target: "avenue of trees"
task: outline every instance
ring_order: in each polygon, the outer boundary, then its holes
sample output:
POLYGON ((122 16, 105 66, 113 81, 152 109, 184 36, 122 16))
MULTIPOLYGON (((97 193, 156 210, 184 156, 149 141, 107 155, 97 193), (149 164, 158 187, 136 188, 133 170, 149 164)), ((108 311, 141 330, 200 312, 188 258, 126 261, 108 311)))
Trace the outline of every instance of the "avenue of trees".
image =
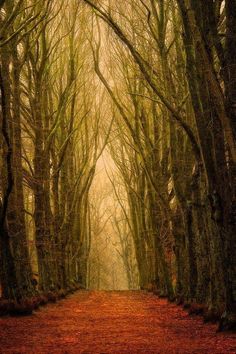
POLYGON ((153 288, 158 294, 188 305, 193 304, 197 312, 204 312, 206 319, 217 318, 224 313, 223 327, 236 322, 236 249, 235 228, 236 206, 235 184, 236 90, 236 1, 154 0, 118 1, 100 1, 84 0, 97 18, 97 37, 94 41, 93 52, 96 72, 111 98, 116 119, 110 146, 111 154, 121 174, 128 198, 127 219, 134 241, 140 279, 141 288, 153 288), (108 57, 104 66, 103 52, 108 57))
POLYGON ((0 216, 0 279, 3 298, 21 303, 36 295, 59 293, 78 284, 85 286, 91 237, 91 187, 97 162, 106 147, 116 166, 117 176, 111 179, 124 222, 119 225, 120 214, 113 217, 113 227, 119 235, 124 264, 131 261, 135 253, 141 289, 147 289, 189 307, 191 311, 202 312, 206 319, 221 319, 221 329, 229 328, 236 325, 236 191, 236 0, 66 0, 0 0, 0 88, 1 98, 0 145, 1 149, 0 176, 1 211, 0 216), (125 244, 134 248, 131 252, 126 252, 125 244), (37 272, 37 283, 33 278, 37 272))

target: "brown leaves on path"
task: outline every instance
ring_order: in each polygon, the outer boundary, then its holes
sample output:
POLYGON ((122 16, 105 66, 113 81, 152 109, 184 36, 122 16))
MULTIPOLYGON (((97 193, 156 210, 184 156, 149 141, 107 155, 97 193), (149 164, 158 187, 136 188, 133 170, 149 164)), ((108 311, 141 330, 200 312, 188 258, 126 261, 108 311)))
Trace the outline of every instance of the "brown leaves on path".
POLYGON ((15 353, 19 354, 24 353, 36 354, 47 353, 75 354, 80 353, 130 353, 165 354, 176 353, 217 354, 236 353, 236 335, 228 333, 216 333, 216 325, 203 324, 201 317, 191 317, 181 308, 153 295, 142 292, 93 292, 81 291, 67 299, 41 309, 29 317, 10 317, 0 318, 0 354, 15 353))

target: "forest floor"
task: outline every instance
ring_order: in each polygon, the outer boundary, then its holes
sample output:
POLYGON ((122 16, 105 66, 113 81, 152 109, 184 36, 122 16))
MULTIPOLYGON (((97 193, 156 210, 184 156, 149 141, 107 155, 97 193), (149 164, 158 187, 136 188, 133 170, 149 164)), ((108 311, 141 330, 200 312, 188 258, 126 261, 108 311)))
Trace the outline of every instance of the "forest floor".
POLYGON ((66 299, 54 304, 42 308, 29 317, 0 317, 0 353, 27 353, 32 354, 49 353, 73 354, 82 353, 129 353, 166 354, 173 353, 186 354, 184 353, 217 354, 236 353, 236 335, 228 333, 216 333, 217 325, 203 324, 201 317, 190 317, 182 308, 170 303, 151 294, 142 292, 96 292, 80 291, 66 299))

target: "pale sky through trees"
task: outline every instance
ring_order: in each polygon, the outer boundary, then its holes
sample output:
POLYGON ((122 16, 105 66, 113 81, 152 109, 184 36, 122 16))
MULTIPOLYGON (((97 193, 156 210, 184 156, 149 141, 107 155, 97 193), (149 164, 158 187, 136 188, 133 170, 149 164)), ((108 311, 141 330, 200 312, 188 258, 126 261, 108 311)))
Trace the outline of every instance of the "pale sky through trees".
MULTIPOLYGON (((88 261, 89 266, 88 281, 88 286, 90 289, 107 290, 125 290, 129 288, 126 271, 122 258, 122 251, 120 243, 121 241, 117 233, 117 230, 113 228, 114 217, 120 218, 121 208, 114 193, 112 184, 110 179, 114 179, 115 186, 119 189, 118 181, 116 177, 117 172, 116 167, 107 149, 106 148, 97 163, 96 172, 90 192, 91 208, 92 211, 91 216, 92 237, 91 242, 91 249, 88 261)), ((138 288, 138 281, 137 270, 134 265, 134 273, 136 273, 136 284, 133 285, 133 289, 138 288)), ((124 219, 119 222, 126 222, 124 219)), ((125 199, 125 190, 123 196, 125 199)))

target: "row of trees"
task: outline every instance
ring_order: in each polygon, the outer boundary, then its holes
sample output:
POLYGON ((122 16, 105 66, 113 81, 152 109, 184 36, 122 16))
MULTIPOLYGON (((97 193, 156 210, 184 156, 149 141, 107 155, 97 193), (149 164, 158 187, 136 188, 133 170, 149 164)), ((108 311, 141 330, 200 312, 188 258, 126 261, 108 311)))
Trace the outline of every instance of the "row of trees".
POLYGON ((1 160, 0 193, 1 197, 0 214, 0 281, 3 298, 21 302, 40 293, 58 292, 78 284, 85 285, 86 279, 86 259, 89 248, 89 219, 88 194, 94 175, 96 162, 102 150, 99 143, 100 121, 99 113, 95 108, 95 91, 96 87, 90 58, 86 56, 87 45, 84 27, 86 16, 82 10, 80 1, 35 1, 9 0, 0 2, 0 69, 1 117, 0 134, 1 160))
POLYGON ((128 199, 127 220, 134 241, 141 287, 146 288, 153 284, 159 294, 181 302, 201 304, 206 312, 206 317, 218 317, 224 313, 224 325, 236 323, 236 248, 235 233, 236 201, 235 189, 236 131, 235 119, 236 95, 236 0, 215 1, 175 0, 144 0, 99 2, 84 0, 99 19, 97 26, 98 37, 92 48, 96 72, 112 99, 116 120, 110 145, 110 150, 122 177, 128 199), (108 58, 105 63, 100 52, 106 51, 108 58))

